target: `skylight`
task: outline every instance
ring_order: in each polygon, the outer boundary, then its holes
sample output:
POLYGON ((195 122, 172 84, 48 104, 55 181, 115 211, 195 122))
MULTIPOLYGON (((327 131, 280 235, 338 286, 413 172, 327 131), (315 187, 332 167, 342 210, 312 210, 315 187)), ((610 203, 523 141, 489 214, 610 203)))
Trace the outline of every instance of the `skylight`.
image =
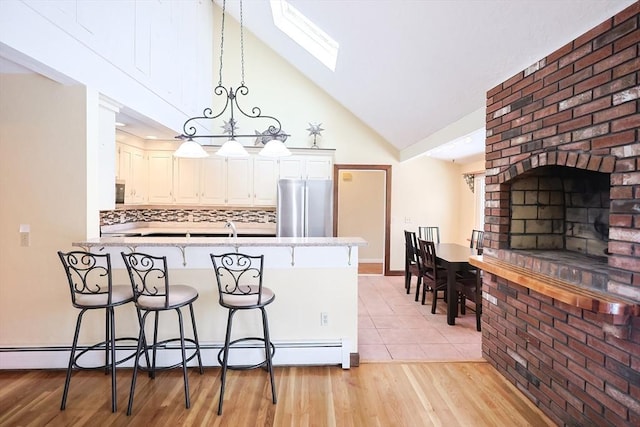
POLYGON ((274 23, 278 28, 320 61, 331 70, 335 72, 339 44, 316 25, 307 18, 298 10, 285 0, 270 0, 271 7, 274 23))

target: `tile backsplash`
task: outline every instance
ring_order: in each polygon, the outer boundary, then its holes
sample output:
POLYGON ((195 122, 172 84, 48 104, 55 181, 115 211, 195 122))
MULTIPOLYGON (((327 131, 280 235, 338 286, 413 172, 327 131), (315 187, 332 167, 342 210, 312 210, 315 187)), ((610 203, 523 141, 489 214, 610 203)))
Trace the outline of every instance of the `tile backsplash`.
POLYGON ((134 208, 130 209, 109 210, 100 212, 100 225, 104 226, 137 222, 225 222, 229 220, 240 223, 276 223, 276 212, 272 209, 257 210, 249 209, 244 210, 236 209, 209 209, 189 208, 183 209, 134 208))

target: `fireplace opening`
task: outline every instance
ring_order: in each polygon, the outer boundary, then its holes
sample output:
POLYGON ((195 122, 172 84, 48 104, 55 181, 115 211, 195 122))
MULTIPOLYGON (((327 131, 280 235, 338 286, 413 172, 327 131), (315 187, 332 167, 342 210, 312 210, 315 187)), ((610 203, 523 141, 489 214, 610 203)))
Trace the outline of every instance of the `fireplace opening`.
POLYGON ((606 263, 609 227, 610 187, 610 174, 562 166, 553 165, 529 170, 513 179, 510 186, 510 209, 509 248, 514 249, 555 250, 567 251, 584 255, 606 263))

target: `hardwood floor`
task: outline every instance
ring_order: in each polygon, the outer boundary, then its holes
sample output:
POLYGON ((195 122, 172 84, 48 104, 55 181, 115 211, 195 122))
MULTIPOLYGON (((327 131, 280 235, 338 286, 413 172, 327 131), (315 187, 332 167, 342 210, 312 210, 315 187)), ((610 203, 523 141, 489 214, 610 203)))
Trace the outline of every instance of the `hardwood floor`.
POLYGON ((278 403, 272 405, 268 377, 263 370, 229 371, 223 416, 216 415, 219 387, 219 368, 207 368, 202 376, 190 368, 191 408, 185 410, 181 370, 158 373, 155 380, 139 375, 132 417, 125 416, 131 369, 118 370, 118 413, 110 412, 110 379, 103 372, 91 371, 76 372, 73 376, 66 411, 58 410, 64 381, 64 371, 0 371, 0 426, 96 426, 163 426, 167 425, 208 426, 507 426, 544 426, 553 424, 518 391, 506 381, 486 362, 458 363, 397 363, 368 363, 347 371, 337 367, 275 367, 278 403))

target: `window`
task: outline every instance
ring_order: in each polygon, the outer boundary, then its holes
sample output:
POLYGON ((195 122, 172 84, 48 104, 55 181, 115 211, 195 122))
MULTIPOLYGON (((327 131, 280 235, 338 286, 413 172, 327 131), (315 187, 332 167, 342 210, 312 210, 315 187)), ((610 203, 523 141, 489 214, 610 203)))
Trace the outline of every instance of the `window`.
POLYGON ((321 29, 285 0, 271 0, 270 2, 274 23, 278 28, 320 61, 331 70, 335 72, 339 44, 321 29))

